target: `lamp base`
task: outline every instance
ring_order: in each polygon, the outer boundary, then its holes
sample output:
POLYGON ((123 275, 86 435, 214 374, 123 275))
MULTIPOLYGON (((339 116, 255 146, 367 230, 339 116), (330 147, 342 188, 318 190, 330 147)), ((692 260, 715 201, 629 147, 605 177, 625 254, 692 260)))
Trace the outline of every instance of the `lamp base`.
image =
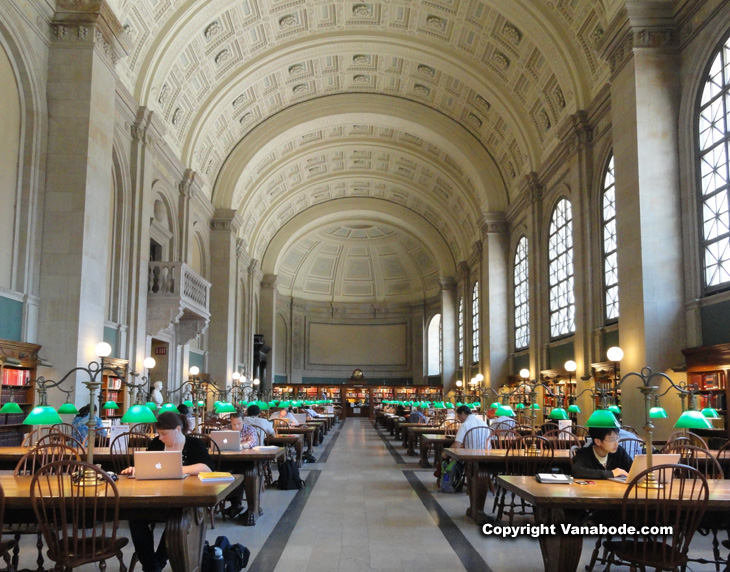
POLYGON ((100 475, 94 471, 90 470, 85 470, 82 472, 77 472, 72 475, 72 480, 73 484, 79 487, 84 487, 97 486, 98 480, 99 482, 100 475))
POLYGON ((659 490, 664 488, 664 485, 656 481, 656 475, 652 472, 641 482, 637 483, 636 487, 646 489, 659 490))

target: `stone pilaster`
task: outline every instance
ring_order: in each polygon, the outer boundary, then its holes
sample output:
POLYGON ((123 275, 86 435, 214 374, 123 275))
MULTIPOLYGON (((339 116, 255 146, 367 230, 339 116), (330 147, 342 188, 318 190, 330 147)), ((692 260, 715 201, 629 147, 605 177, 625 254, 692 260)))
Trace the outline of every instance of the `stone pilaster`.
POLYGON ((277 275, 266 274, 261 282, 260 299, 260 308, 259 329, 257 333, 263 334, 266 344, 271 347, 267 361, 266 378, 261 380, 263 388, 271 389, 273 383, 276 355, 276 351, 283 351, 285 348, 277 348, 275 343, 276 337, 277 278, 277 275))
MULTIPOLYGON (((126 41, 122 27, 105 2, 58 0, 51 26, 48 71, 48 119, 47 170, 43 225, 40 289, 39 341, 44 347, 44 354, 51 357, 56 367, 46 377, 59 377, 72 368, 95 359, 94 346, 102 340, 106 311, 107 267, 109 263, 109 211, 111 207, 112 137, 114 130, 116 74, 114 68, 116 61, 125 55, 126 41)), ((78 404, 88 398, 84 388, 77 392, 78 404)))
POLYGON ((442 327, 442 379, 444 394, 451 388, 451 384, 455 381, 455 377, 457 353, 457 310, 456 285, 453 277, 441 277, 439 280, 441 288, 442 327))

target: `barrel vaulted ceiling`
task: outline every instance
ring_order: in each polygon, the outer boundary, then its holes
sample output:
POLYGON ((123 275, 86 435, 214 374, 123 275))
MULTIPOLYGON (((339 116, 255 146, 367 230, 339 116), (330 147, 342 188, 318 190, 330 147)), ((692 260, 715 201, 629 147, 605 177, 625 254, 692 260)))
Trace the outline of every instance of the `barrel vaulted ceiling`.
POLYGON ((557 143, 556 128, 566 117, 585 107, 607 79, 607 65, 596 56, 595 47, 622 0, 432 0, 428 1, 236 0, 117 0, 112 3, 134 46, 119 70, 136 98, 163 118, 168 142, 186 165, 198 172, 205 192, 217 208, 238 210, 244 223, 240 235, 252 256, 261 261, 264 269, 280 277, 279 288, 302 298, 354 300, 418 300, 438 293, 438 276, 452 275, 458 262, 469 257, 485 215, 492 218, 515 200, 524 175, 537 169, 557 143), (388 211, 410 213, 395 219, 386 217, 388 211))

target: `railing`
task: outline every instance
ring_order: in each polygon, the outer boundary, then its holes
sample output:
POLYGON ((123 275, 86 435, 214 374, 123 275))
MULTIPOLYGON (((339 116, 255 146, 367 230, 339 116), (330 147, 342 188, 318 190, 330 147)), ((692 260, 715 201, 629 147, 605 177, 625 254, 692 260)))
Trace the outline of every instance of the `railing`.
POLYGON ((148 285, 148 298, 151 302, 156 299, 162 299, 179 298, 182 304, 191 308, 199 310, 208 316, 209 312, 209 296, 211 284, 200 276, 187 265, 181 262, 149 262, 148 285))

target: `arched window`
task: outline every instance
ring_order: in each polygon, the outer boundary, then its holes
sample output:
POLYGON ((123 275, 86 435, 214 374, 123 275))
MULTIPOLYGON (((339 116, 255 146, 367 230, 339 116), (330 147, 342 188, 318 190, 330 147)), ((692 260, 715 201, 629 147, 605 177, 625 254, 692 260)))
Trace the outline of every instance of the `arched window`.
POLYGON ((428 360, 427 375, 438 375, 441 371, 442 355, 441 332, 441 314, 436 314, 431 320, 428 327, 427 338, 428 348, 428 360))
POLYGON ((550 219, 548 243, 549 306, 550 316, 550 338, 556 338, 574 333, 575 329, 574 273, 573 256, 572 217, 571 203, 566 199, 561 199, 557 204, 550 219))
POLYGON ((604 173, 602 203, 603 249, 603 265, 605 316, 606 322, 618 320, 619 316, 619 304, 618 281, 616 219, 614 165, 614 158, 612 154, 604 173))
POLYGON ((527 237, 523 236, 519 240, 517 246, 514 259, 514 323, 515 345, 516 350, 524 349, 528 347, 530 342, 529 319, 530 321, 529 304, 529 286, 528 241, 527 237))
POLYGON ((459 299, 458 310, 458 367, 463 367, 464 363, 464 310, 463 297, 459 299))
POLYGON ((479 284, 477 281, 474 285, 472 292, 472 363, 477 363, 480 359, 479 330, 479 284))
POLYGON ((699 114, 698 133, 700 192, 700 219, 702 230, 702 253, 704 276, 704 287, 706 291, 717 290, 727 286, 730 281, 730 231, 728 153, 730 142, 730 128, 727 121, 730 116, 730 38, 720 49, 713 59, 701 94, 699 114))

